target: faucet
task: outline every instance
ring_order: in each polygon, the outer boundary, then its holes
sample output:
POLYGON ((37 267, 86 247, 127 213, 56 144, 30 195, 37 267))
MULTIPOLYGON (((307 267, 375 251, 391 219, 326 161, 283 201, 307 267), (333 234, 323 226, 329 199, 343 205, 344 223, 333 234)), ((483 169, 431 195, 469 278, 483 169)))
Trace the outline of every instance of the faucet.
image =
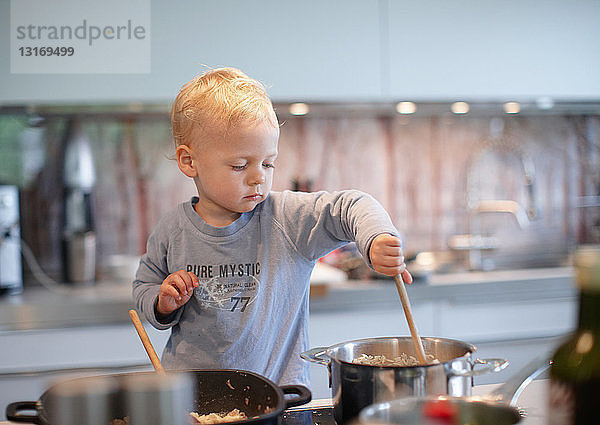
POLYGON ((473 212, 476 215, 487 213, 508 213, 513 215, 517 223, 522 230, 529 226, 530 222, 529 210, 526 211, 518 202, 511 200, 482 200, 469 207, 469 211, 473 212))
MULTIPOLYGON (((467 267, 472 270, 485 270, 494 269, 493 262, 484 263, 481 251, 497 249, 500 243, 497 238, 483 234, 479 224, 479 217, 484 214, 497 213, 512 215, 520 229, 527 229, 532 220, 537 219, 539 215, 535 201, 535 170, 533 162, 522 150, 519 145, 506 138, 501 138, 493 141, 479 152, 479 156, 489 149, 495 149, 503 153, 510 153, 516 155, 521 165, 526 189, 528 206, 525 207, 515 200, 503 199, 480 199, 474 192, 474 187, 471 183, 470 170, 467 170, 467 219, 468 235, 456 235, 450 238, 448 244, 451 249, 456 250, 468 251, 467 260, 467 267)), ((471 164, 475 163, 474 159, 471 164)))
POLYGON ((496 249, 499 245, 498 239, 492 236, 485 236, 481 234, 481 230, 478 225, 478 217, 484 214, 493 213, 504 213, 512 215, 515 219, 520 229, 526 229, 530 223, 530 219, 524 207, 514 200, 481 200, 469 206, 468 214, 469 226, 469 245, 463 249, 468 250, 467 261, 467 265, 470 270, 490 270, 495 267, 492 261, 483 262, 482 251, 496 249))

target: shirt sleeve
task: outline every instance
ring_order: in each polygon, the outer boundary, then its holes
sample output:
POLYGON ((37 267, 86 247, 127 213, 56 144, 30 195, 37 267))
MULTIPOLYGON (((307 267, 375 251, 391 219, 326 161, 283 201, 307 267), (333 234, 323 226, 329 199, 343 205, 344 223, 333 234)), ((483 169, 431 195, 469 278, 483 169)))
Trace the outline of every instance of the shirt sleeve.
POLYGON ((164 279, 168 276, 167 255, 168 240, 167 236, 169 232, 164 231, 164 227, 159 224, 148 239, 146 253, 141 257, 140 262, 133 285, 133 297, 138 309, 148 321, 151 325, 160 330, 164 330, 170 328, 179 322, 184 307, 182 307, 167 317, 167 322, 159 321, 155 308, 158 299, 159 289, 164 279))
POLYGON ((315 260, 348 242, 355 242, 359 251, 364 258, 368 265, 372 267, 368 254, 371 243, 376 236, 383 233, 387 233, 400 237, 398 232, 384 208, 371 195, 355 190, 346 191, 303 193, 286 191, 282 193, 280 204, 282 225, 286 233, 301 254, 311 260, 315 260))

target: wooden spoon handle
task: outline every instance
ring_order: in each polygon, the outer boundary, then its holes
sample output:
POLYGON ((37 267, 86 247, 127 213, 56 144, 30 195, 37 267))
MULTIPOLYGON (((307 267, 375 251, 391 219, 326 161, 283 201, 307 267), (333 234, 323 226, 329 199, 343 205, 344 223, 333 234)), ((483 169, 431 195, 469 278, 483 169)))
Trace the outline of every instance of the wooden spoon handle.
POLYGON ((406 290, 405 285, 400 275, 396 275, 394 278, 408 324, 418 359, 421 364, 427 364, 427 361, 421 339, 418 334, 418 331, 414 320, 410 303, 406 290))
POLYGON ((133 310, 129 310, 129 315, 135 327, 137 332, 148 355, 157 373, 162 374, 166 374, 159 359, 147 334, 143 325, 136 311, 132 309, 133 310))

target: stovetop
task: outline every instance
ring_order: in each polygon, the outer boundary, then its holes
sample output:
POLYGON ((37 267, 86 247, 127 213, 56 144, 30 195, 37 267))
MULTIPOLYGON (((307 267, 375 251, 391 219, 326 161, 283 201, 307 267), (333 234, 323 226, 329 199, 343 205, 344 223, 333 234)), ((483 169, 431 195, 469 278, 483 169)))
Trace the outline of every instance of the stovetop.
POLYGON ((336 425, 333 415, 333 409, 330 407, 318 407, 316 408, 290 410, 284 411, 281 420, 281 425, 336 425))

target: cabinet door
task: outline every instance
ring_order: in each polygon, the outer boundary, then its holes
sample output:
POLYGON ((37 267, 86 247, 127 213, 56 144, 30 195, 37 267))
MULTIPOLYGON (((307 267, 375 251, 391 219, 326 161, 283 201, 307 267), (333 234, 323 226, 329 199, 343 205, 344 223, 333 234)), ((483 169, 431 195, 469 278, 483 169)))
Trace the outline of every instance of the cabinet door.
POLYGON ((162 11, 178 21, 179 30, 173 32, 173 27, 156 21, 156 31, 167 36, 170 42, 157 46, 167 64, 179 63, 174 75, 186 79, 201 69, 199 63, 215 66, 236 66, 264 82, 275 100, 372 99, 381 94, 381 65, 379 7, 378 2, 353 0, 341 2, 324 2, 316 0, 297 2, 271 0, 256 2, 227 1, 201 2, 202 7, 195 7, 196 2, 170 2, 162 11))
POLYGON ((442 0, 388 2, 390 77, 390 93, 394 98, 475 99, 520 99, 546 95, 561 98, 597 98, 600 93, 600 27, 597 20, 600 15, 600 2, 590 0, 575 2, 543 1, 475 1, 449 2, 442 0))
POLYGON ((446 337, 468 341, 476 344, 481 342, 551 337, 567 333, 573 330, 576 324, 577 305, 575 299, 563 299, 560 298, 536 301, 529 300, 519 301, 494 302, 494 300, 478 304, 463 304, 440 300, 438 309, 440 333, 446 337))
MULTIPOLYGON (((43 329, 27 331, 12 331, 0 333, 0 374, 16 372, 20 373, 31 372, 31 373, 62 369, 94 367, 121 367, 131 365, 150 365, 150 360, 132 324, 122 324, 74 327, 59 329, 43 329)), ((170 335, 170 331, 159 331, 146 323, 145 327, 159 358, 170 335)))

